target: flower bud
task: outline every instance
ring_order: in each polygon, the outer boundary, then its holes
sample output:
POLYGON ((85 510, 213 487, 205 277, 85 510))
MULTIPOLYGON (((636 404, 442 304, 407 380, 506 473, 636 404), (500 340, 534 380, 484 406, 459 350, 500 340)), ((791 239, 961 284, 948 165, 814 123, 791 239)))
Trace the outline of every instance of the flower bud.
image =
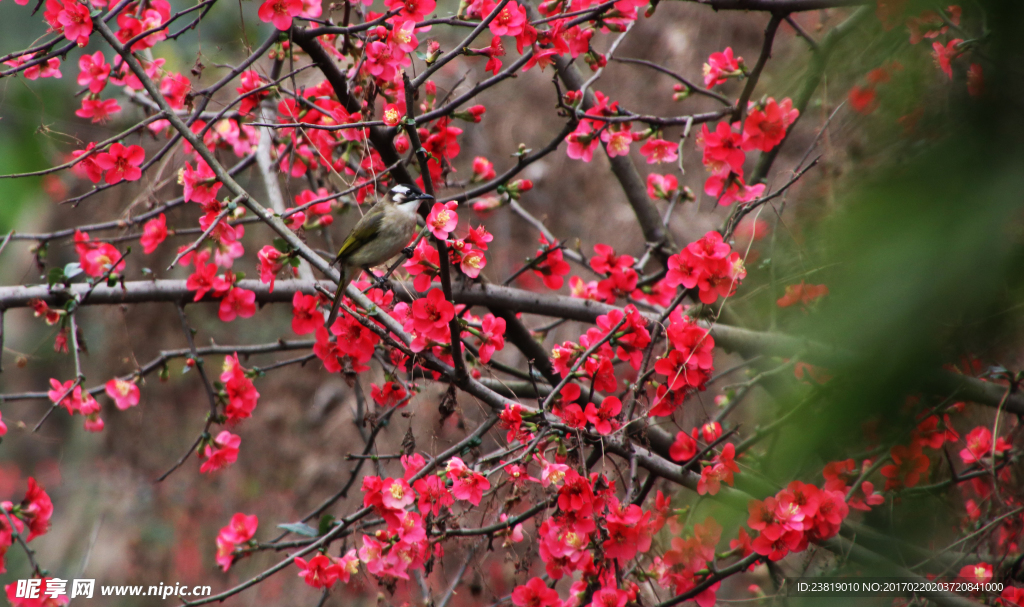
POLYGON ((473 202, 472 207, 476 212, 483 214, 487 213, 502 206, 502 201, 498 197, 492 196, 484 196, 473 202))
POLYGON ((435 62, 441 54, 440 46, 438 42, 434 40, 427 40, 427 52, 424 61, 429 66, 435 62))
POLYGON ((690 96, 692 92, 690 88, 681 84, 677 84, 673 86, 674 92, 672 96, 673 101, 680 101, 690 96))

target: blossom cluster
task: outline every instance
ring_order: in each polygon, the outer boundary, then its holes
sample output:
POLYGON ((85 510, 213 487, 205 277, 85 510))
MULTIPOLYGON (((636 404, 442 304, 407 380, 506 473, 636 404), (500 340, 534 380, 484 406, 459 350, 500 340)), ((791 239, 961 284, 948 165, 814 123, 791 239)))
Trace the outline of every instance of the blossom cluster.
POLYGON ((236 557, 236 551, 239 545, 247 544, 254 536, 258 526, 258 519, 256 515, 247 515, 240 512, 233 515, 229 523, 219 531, 216 540, 217 551, 216 556, 216 561, 223 571, 227 571, 233 563, 236 557))
MULTIPOLYGON (((36 538, 45 535, 50 529, 54 508, 50 497, 34 477, 29 477, 27 491, 22 501, 16 504, 9 501, 0 502, 0 539, 0 573, 6 573, 6 553, 15 541, 15 535, 19 536, 26 542, 30 542, 36 538)), ((9 591, 15 584, 4 588, 9 591)))
POLYGON ((730 297, 735 291, 740 282, 746 277, 746 269, 739 252, 734 252, 718 232, 712 231, 700 239, 689 244, 680 252, 670 257, 668 261, 668 272, 665 279, 668 287, 674 288, 680 285, 687 289, 697 289, 700 301, 706 304, 713 304, 721 297, 730 297))
POLYGON ((792 106, 792 101, 787 98, 779 102, 770 97, 763 103, 751 103, 744 121, 738 131, 727 121, 719 122, 713 131, 704 123, 696 142, 703 152, 702 162, 711 175, 705 182, 705 193, 716 198, 719 205, 729 205, 735 202, 749 202, 761 196, 765 188, 764 184, 747 185, 744 180, 744 166, 747 151, 769 152, 779 145, 786 136, 788 128, 795 122, 800 112, 792 106))
MULTIPOLYGON (((597 318, 596 325, 580 336, 578 343, 567 341, 554 348, 551 357, 554 370, 564 378, 572 376, 591 382, 590 392, 614 392, 619 388, 613 364, 616 359, 627 362, 636 370, 640 367, 643 351, 650 343, 651 337, 647 327, 648 321, 632 304, 621 310, 615 310, 597 318)), ((554 411, 570 427, 581 427, 589 421, 604 435, 616 430, 619 423, 613 419, 622 408, 617 397, 609 397, 598 407, 585 399, 586 411, 577 403, 584 392, 577 383, 567 383, 560 393, 554 411)))

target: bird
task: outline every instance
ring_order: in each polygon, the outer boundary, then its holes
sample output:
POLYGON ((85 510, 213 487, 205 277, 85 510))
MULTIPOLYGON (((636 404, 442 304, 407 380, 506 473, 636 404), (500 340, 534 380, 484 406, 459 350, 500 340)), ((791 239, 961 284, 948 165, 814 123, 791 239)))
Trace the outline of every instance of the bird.
POLYGON ((433 196, 424 193, 412 186, 400 184, 391 188, 387 195, 371 207, 352 229, 331 265, 338 265, 341 275, 326 325, 329 330, 336 318, 341 299, 348 284, 363 269, 370 273, 368 268, 382 264, 398 254, 406 247, 416 231, 419 205, 425 200, 433 200, 433 196))

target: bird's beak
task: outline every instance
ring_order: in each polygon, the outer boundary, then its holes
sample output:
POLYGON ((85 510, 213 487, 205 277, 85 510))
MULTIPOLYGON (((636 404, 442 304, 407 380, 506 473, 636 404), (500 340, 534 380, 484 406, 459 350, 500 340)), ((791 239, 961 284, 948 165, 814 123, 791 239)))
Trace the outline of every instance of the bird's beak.
POLYGON ((415 201, 416 200, 434 200, 434 196, 425 193, 421 193, 414 196, 415 201))

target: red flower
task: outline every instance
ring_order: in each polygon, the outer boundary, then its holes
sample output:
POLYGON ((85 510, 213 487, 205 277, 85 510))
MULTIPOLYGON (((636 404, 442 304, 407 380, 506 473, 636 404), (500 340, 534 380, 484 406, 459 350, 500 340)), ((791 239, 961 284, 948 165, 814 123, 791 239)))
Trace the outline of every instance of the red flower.
POLYGON ((399 384, 395 382, 386 382, 383 387, 379 387, 375 384, 371 384, 371 398, 379 405, 385 408, 389 408, 397 406, 402 407, 408 404, 407 395, 407 391, 399 384))
POLYGON ((715 495, 719 492, 721 483, 726 480, 727 471, 722 464, 714 464, 702 467, 701 477, 698 481, 697 486, 697 491, 700 496, 706 494, 715 495))
POLYGON ((677 432, 677 434, 669 452, 670 456, 674 461, 681 462, 685 462, 690 460, 697 455, 697 444, 693 437, 684 431, 677 432))
POLYGON ((658 138, 651 138, 640 148, 640 152, 647 160, 648 164, 667 162, 673 162, 677 160, 678 156, 677 150, 678 148, 677 144, 658 138))
POLYGON ((877 107, 876 94, 873 86, 861 87, 856 85, 851 88, 848 98, 852 108, 859 113, 866 115, 872 113, 877 107))
POLYGON ((648 196, 652 199, 656 199, 670 200, 678 190, 678 179, 672 174, 663 175, 652 173, 647 176, 647 190, 648 196))
MULTIPOLYGON (((160 92, 168 103, 174 109, 183 109, 192 87, 191 83, 188 78, 179 73, 170 73, 162 79, 160 86, 160 92)), ((186 151, 192 150, 186 143, 186 151)), ((192 126, 194 130, 198 123, 192 126)))
POLYGON ((993 568, 991 564, 982 562, 972 565, 966 565, 958 572, 958 577, 972 584, 986 584, 992 580, 993 574, 993 568))
POLYGON ((957 47, 964 41, 958 38, 949 41, 945 46, 938 42, 932 43, 933 53, 933 57, 937 66, 952 80, 952 74, 951 61, 960 55, 963 51, 957 47))
POLYGON ((913 440, 923 446, 927 446, 933 449, 940 449, 945 442, 954 443, 959 441, 960 437, 956 430, 952 428, 948 414, 944 414, 942 420, 936 415, 930 416, 921 422, 913 432, 913 440))
POLYGON ((446 240, 450 232, 454 231, 458 223, 458 216, 455 210, 458 206, 458 202, 453 201, 446 203, 435 203, 426 220, 426 224, 429 228, 431 233, 437 238, 441 240, 446 240))
POLYGON ((80 71, 76 82, 81 86, 87 86, 92 93, 97 94, 101 92, 106 85, 109 76, 111 71, 111 66, 107 64, 101 51, 97 51, 91 55, 86 54, 81 57, 79 61, 79 67, 80 71))
POLYGON ((436 158, 454 159, 460 153, 461 149, 457 139, 458 135, 462 134, 462 129, 456 127, 450 126, 450 119, 446 118, 441 118, 434 126, 433 133, 429 135, 423 143, 424 147, 436 158))
POLYGON ((707 443, 712 443, 720 438, 723 432, 721 424, 716 421, 709 421, 701 426, 700 431, 703 440, 707 443))
POLYGON ((525 584, 516 587, 511 596, 513 604, 519 607, 556 607, 560 605, 558 592, 552 589, 547 587, 546 583, 540 578, 534 577, 525 584))
POLYGON ((568 147, 567 152, 568 156, 573 159, 579 159, 589 163, 592 160, 593 154, 597 147, 599 141, 591 126, 589 121, 583 120, 574 131, 567 136, 568 147))
POLYGON ((123 180, 132 181, 138 180, 141 176, 140 166, 145 159, 145 153, 142 147, 138 145, 125 146, 120 143, 113 143, 107 152, 97 154, 95 161, 98 166, 106 171, 105 180, 108 184, 116 184, 123 180))
POLYGON ((96 154, 91 153, 95 148, 95 143, 90 142, 87 146, 85 150, 76 150, 71 153, 71 159, 80 159, 72 165, 71 170, 77 177, 89 179, 93 183, 98 183, 102 177, 103 171, 95 162, 96 154))
POLYGON ((473 159, 473 176, 471 179, 472 182, 478 182, 487 181, 496 178, 496 172, 492 163, 486 157, 478 156, 473 159))
POLYGON ((417 300, 412 304, 410 317, 412 328, 418 333, 435 341, 444 341, 448 335, 448 322, 455 316, 455 308, 453 304, 445 299, 443 292, 439 289, 433 289, 424 297, 417 300))
POLYGON ((856 473, 856 462, 852 459, 830 462, 823 469, 823 476, 825 479, 825 489, 832 490, 846 490, 848 483, 858 478, 858 473, 856 473))
MULTIPOLYGON (((61 60, 57 57, 53 57, 40 64, 36 64, 26 68, 22 71, 22 75, 28 80, 35 80, 41 78, 52 78, 59 79, 63 77, 60 71, 61 60)), ((32 53, 4 61, 5 64, 13 68, 19 68, 36 58, 44 51, 36 53, 32 53)))
POLYGON ((215 296, 218 295, 216 287, 217 275, 217 266, 212 263, 205 263, 209 256, 208 251, 204 251, 195 257, 195 271, 189 277, 186 282, 186 289, 197 291, 193 301, 199 301, 208 292, 213 290, 215 296))
POLYGON ((178 173, 178 183, 183 185, 184 191, 183 197, 185 202, 194 202, 206 205, 216 200, 216 195, 222 184, 216 181, 215 175, 208 165, 201 160, 197 160, 196 169, 192 169, 191 164, 187 163, 178 173))
POLYGON ((383 114, 383 118, 382 118, 386 125, 391 126, 397 126, 401 121, 404 116, 404 112, 395 104, 388 104, 384 107, 383 114))
POLYGON ((256 406, 260 395, 256 390, 252 381, 246 375, 245 370, 239 362, 237 352, 233 355, 225 357, 220 380, 224 385, 224 391, 228 401, 225 407, 225 415, 229 424, 234 424, 244 419, 250 418, 256 406))
POLYGON ((232 516, 229 524, 220 530, 219 536, 223 537, 229 541, 236 544, 241 544, 249 541, 254 535, 258 527, 258 519, 256 515, 246 515, 242 513, 237 513, 232 516))
POLYGON ((149 254, 153 252, 166 238, 168 233, 166 225, 166 217, 162 212, 159 216, 146 222, 140 242, 143 247, 144 253, 149 254))
POLYGON ((476 250, 468 250, 463 254, 459 264, 460 269, 468 278, 477 278, 482 270, 487 264, 487 259, 483 252, 476 250))
POLYGON ((720 233, 712 231, 699 240, 689 244, 683 251, 669 258, 668 264, 669 270, 665 280, 669 287, 681 285, 688 289, 698 287, 700 300, 706 304, 714 303, 720 297, 730 296, 738 284, 746 275, 746 271, 738 252, 730 252, 730 245, 723 243, 720 233))
MULTIPOLYGON (((488 26, 494 36, 520 36, 528 22, 525 8, 516 2, 508 2, 488 26)), ((486 15, 491 13, 498 3, 493 0, 485 0, 480 9, 481 14, 486 15)))
POLYGON ((506 439, 509 444, 517 440, 525 438, 529 434, 521 430, 522 419, 521 412, 521 408, 518 403, 507 404, 499 415, 499 426, 507 430, 506 439))
POLYGON ((75 112, 77 116, 91 119, 91 123, 103 123, 111 116, 120 112, 121 108, 116 100, 112 99, 103 100, 93 99, 87 97, 82 99, 82 104, 80 109, 75 112))
POLYGON ((466 500, 475 506, 479 505, 483 492, 489 489, 491 485, 485 476, 468 468, 460 458, 452 457, 447 466, 446 473, 453 483, 451 493, 457 499, 466 500))
POLYGON ((727 171, 712 174, 705 183, 705 193, 718 199, 718 204, 724 206, 737 202, 748 202, 756 199, 763 194, 765 187, 764 183, 751 186, 745 184, 741 173, 727 171))
POLYGON ((482 49, 473 49, 473 53, 479 55, 489 57, 484 70, 496 75, 500 71, 502 64, 500 57, 505 56, 506 52, 499 36, 493 36, 489 47, 482 49))
MULTIPOLYGON (((550 289, 558 289, 562 287, 564 283, 564 276, 569 273, 570 267, 568 263, 564 261, 561 249, 557 249, 547 254, 542 261, 534 266, 533 272, 537 275, 541 277, 546 287, 550 289)), ((546 247, 551 245, 542 234, 539 241, 546 247)), ((537 250, 537 257, 544 253, 544 249, 537 250)))
POLYGON ((324 554, 318 554, 308 561, 300 557, 296 557, 294 561, 300 569, 299 576, 303 578, 306 584, 316 589, 327 589, 332 587, 338 580, 341 574, 341 567, 330 557, 324 554))
POLYGON ((423 21, 425 17, 433 11, 436 6, 436 0, 385 0, 385 6, 390 10, 399 10, 399 16, 416 22, 423 21))
POLYGON ((221 529, 216 539, 217 549, 216 562, 221 565, 223 571, 227 571, 233 562, 236 545, 245 543, 252 539, 258 526, 258 519, 256 515, 246 515, 239 512, 232 516, 229 524, 221 529))
POLYGON ((763 109, 752 109, 745 121, 742 136, 742 149, 747 150, 757 149, 766 152, 770 151, 782 142, 790 125, 799 117, 799 110, 793 109, 791 100, 787 97, 780 105, 773 98, 769 98, 763 109))
POLYGON ((275 283, 277 274, 284 266, 283 255, 278 249, 271 245, 266 245, 259 251, 257 255, 259 263, 260 278, 262 283, 269 283, 270 287, 269 289, 272 293, 275 283))
POLYGON ((323 314, 318 311, 319 298, 314 295, 305 295, 300 292, 296 292, 292 301, 293 309, 292 328, 295 333, 299 335, 303 335, 314 332, 324 324, 323 314))
POLYGON ((439 254, 436 248, 430 245, 424 238, 416 247, 411 258, 403 264, 403 268, 414 278, 414 288, 418 291, 426 291, 435 278, 439 277, 439 254))
POLYGON ((108 381, 105 385, 105 391, 114 401, 117 408, 122 411, 138 405, 140 397, 140 391, 138 386, 133 382, 115 378, 108 381))
POLYGON ((854 495, 855 490, 851 488, 850 497, 846 499, 849 507, 859 510, 868 511, 874 506, 885 503, 885 497, 881 494, 874 491, 874 484, 868 481, 863 481, 858 495, 854 495))
POLYGON ((592 402, 588 403, 584 413, 588 422, 591 423, 599 434, 606 435, 610 434, 619 427, 619 422, 614 418, 621 412, 622 406, 621 402, 617 397, 609 396, 604 399, 598 409, 592 402))
POLYGON ((267 23, 272 22, 278 30, 286 30, 290 28, 292 23, 292 18, 301 14, 303 9, 302 0, 266 0, 260 7, 258 11, 258 16, 261 21, 267 23))
POLYGON ((257 72, 252 70, 244 71, 240 76, 240 82, 241 86, 236 88, 236 92, 241 96, 239 111, 242 115, 248 115, 270 92, 265 90, 257 93, 252 92, 267 84, 257 72))
MULTIPOLYGON (((990 457, 993 453, 992 435, 989 429, 982 426, 978 426, 971 431, 965 438, 967 447, 960 451, 960 456, 965 464, 971 464, 980 462, 984 459, 990 457)), ((998 437, 994 449, 997 456, 1002 454, 1010 448, 1010 444, 1002 437, 998 437)))
POLYGON ((225 430, 219 433, 212 443, 205 446, 203 450, 202 455, 205 460, 200 467, 200 473, 207 473, 219 470, 237 461, 241 438, 225 430))
POLYGON ((740 75, 743 62, 743 58, 734 57, 732 47, 728 47, 722 52, 712 53, 703 68, 705 86, 709 88, 716 86, 725 82, 728 78, 740 75))
POLYGON ((897 489, 908 488, 916 486, 920 480, 921 475, 929 468, 929 458, 921 453, 921 447, 917 445, 906 446, 898 445, 891 449, 890 453, 894 463, 882 467, 880 472, 886 479, 885 491, 897 489))
POLYGON ((697 144, 703 151, 703 164, 712 172, 716 174, 731 171, 742 175, 742 167, 746 157, 742 147, 742 135, 732 130, 730 123, 723 121, 718 123, 714 131, 709 131, 707 124, 703 124, 701 133, 698 137, 697 144))
POLYGON ((506 326, 506 321, 502 318, 497 318, 488 312, 483 318, 478 345, 481 363, 488 363, 495 352, 503 349, 505 344, 504 337, 506 326))
MULTIPOLYGON (((359 372, 366 369, 360 365, 372 359, 374 349, 381 338, 354 318, 347 315, 340 315, 330 329, 331 333, 337 337, 337 349, 340 354, 349 356, 352 360, 354 372, 359 372)), ((319 341, 319 331, 317 337, 319 341)))
POLYGON ((56 20, 59 24, 59 28, 67 39, 74 42, 80 47, 86 46, 93 29, 93 26, 88 6, 75 0, 62 0, 62 9, 56 14, 56 20))
POLYGON ((632 132, 628 128, 628 123, 626 129, 613 131, 611 130, 605 130, 601 133, 600 140, 606 143, 606 147, 607 155, 611 158, 618 156, 625 156, 629 154, 631 143, 634 141, 632 132))
POLYGON ((108 243, 99 243, 91 242, 87 233, 76 230, 74 238, 75 242, 75 250, 79 257, 79 262, 83 271, 91 277, 99 277, 109 271, 113 274, 123 272, 126 266, 121 254, 114 246, 108 243), (110 268, 117 261, 116 267, 110 268))
POLYGON ((21 503, 21 518, 28 524, 29 534, 25 541, 29 542, 47 533, 50 527, 50 522, 53 512, 53 505, 50 498, 42 486, 38 485, 35 479, 31 477, 28 480, 28 489, 24 498, 21 503))
POLYGON ((431 475, 414 482, 413 486, 419 497, 417 505, 419 512, 426 516, 426 513, 431 512, 435 517, 440 514, 441 508, 450 506, 454 504, 454 500, 451 494, 445 486, 444 481, 435 475, 431 475))
POLYGON ((401 512, 415 501, 415 495, 411 487, 402 479, 389 478, 384 480, 380 490, 382 508, 386 510, 401 512))
POLYGON ((1021 588, 1007 585, 998 599, 999 603, 1005 607, 1024 607, 1024 588, 1021 588))

